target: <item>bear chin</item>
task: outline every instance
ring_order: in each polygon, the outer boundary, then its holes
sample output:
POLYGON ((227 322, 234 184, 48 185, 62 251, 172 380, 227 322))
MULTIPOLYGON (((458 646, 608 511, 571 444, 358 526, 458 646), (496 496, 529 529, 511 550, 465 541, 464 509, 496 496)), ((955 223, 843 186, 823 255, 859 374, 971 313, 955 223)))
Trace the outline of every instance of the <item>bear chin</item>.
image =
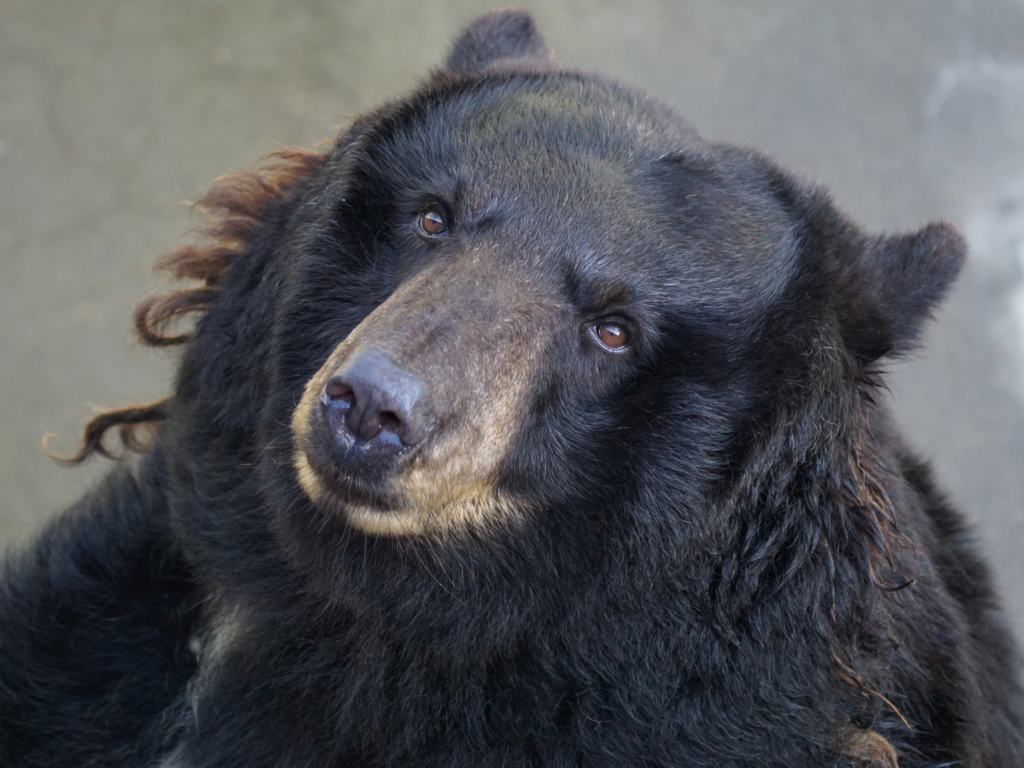
POLYGON ((407 494, 376 504, 329 486, 322 476, 311 467, 305 453, 297 450, 293 460, 299 484, 310 501, 326 514, 341 516, 348 524, 367 533, 384 536, 442 538, 462 534, 469 528, 481 534, 500 525, 520 524, 530 511, 528 505, 521 500, 496 490, 491 483, 481 483, 477 491, 463 489, 458 496, 438 499, 436 494, 425 493, 419 503, 415 495, 407 494))

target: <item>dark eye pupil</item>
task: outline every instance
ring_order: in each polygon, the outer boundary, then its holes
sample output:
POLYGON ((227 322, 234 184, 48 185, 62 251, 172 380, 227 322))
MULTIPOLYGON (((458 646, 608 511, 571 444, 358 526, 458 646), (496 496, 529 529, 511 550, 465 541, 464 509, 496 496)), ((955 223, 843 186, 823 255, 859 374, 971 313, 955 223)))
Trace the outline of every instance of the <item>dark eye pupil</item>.
POLYGON ((435 211, 430 211, 421 215, 420 222, 420 227, 425 234, 435 236, 444 232, 446 228, 446 224, 442 215, 435 211))
POLYGON ((599 325, 596 330, 599 340, 606 346, 613 349, 621 348, 626 345, 627 338, 626 331, 622 326, 611 323, 605 323, 599 325))

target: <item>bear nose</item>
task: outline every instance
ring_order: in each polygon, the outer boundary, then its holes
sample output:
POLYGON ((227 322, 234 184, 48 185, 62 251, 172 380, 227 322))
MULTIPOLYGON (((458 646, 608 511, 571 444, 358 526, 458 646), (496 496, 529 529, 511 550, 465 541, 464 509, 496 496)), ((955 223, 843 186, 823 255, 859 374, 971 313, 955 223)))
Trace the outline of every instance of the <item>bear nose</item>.
POLYGON ((328 422, 335 430, 344 429, 360 441, 397 450, 414 445, 426 436, 428 421, 424 409, 427 386, 421 378, 397 365, 379 347, 358 347, 334 375, 326 382, 321 394, 321 404, 325 409, 328 422))

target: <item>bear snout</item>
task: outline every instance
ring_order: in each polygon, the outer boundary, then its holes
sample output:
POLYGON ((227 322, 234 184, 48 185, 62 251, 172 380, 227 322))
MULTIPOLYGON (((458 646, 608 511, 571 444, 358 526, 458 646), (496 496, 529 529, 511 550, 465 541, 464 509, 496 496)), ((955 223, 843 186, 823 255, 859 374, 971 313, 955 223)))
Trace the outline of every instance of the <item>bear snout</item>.
POLYGON ((528 501, 499 487, 502 466, 525 425, 537 379, 563 319, 558 301, 505 262, 480 262, 469 248, 410 277, 342 339, 317 372, 310 378, 292 415, 293 462, 299 487, 327 514, 340 514, 353 526, 378 535, 444 535, 470 527, 485 529, 506 521, 523 519, 529 508, 528 501))
POLYGON ((346 453, 354 447, 366 452, 390 457, 423 441, 430 427, 428 387, 420 377, 394 363, 384 351, 374 346, 359 346, 350 354, 335 374, 331 376, 321 390, 320 401, 326 427, 331 431, 332 439, 346 453))

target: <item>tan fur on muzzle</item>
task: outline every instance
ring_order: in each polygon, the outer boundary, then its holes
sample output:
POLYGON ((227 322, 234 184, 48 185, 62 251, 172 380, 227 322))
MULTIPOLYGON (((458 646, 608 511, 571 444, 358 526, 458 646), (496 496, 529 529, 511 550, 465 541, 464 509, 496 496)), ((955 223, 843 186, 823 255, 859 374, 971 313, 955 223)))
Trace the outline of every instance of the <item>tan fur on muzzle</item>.
POLYGON ((551 342, 551 313, 527 285, 503 275, 466 275, 467 264, 450 263, 447 268, 425 271, 403 285, 343 340, 309 382, 291 420, 295 447, 293 461, 299 482, 308 497, 326 512, 343 515, 353 526, 374 534, 399 536, 447 535, 469 528, 480 530, 521 520, 527 512, 527 503, 496 488, 497 473, 520 432, 535 371, 551 342), (324 385, 359 345, 381 347, 393 359, 427 382, 437 410, 437 427, 407 463, 383 482, 382 495, 398 501, 385 511, 348 498, 333 489, 309 459, 311 422, 324 385))

